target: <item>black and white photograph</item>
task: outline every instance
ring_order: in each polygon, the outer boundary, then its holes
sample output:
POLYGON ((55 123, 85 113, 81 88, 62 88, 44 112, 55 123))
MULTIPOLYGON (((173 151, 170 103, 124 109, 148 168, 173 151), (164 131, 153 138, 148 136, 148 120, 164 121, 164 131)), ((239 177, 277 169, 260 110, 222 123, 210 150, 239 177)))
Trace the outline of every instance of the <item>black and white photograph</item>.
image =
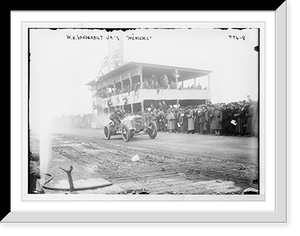
POLYGON ((150 234, 186 234, 198 232, 213 234, 254 234, 265 231, 278 233, 291 227, 292 217, 297 211, 295 205, 298 188, 291 187, 298 179, 291 176, 298 166, 290 156, 298 147, 289 135, 297 135, 297 126, 288 123, 289 119, 296 120, 297 105, 291 94, 297 94, 297 86, 290 81, 289 53, 296 56, 297 36, 288 26, 292 22, 288 10, 297 11, 290 1, 269 2, 267 8, 259 3, 240 4, 235 3, 213 4, 211 8, 170 10, 85 10, 81 6, 80 10, 11 10, 9 15, 10 65, 6 69, 10 71, 10 123, 3 120, 4 128, 10 127, 10 145, 2 145, 10 150, 10 158, 2 158, 4 168, 1 174, 3 198, 0 231, 14 230, 19 235, 39 231, 46 235, 59 233, 92 234, 96 231, 123 234, 127 231, 150 234), (288 46, 288 36, 294 42, 293 46, 288 46))
POLYGON ((65 196, 71 194, 100 196, 151 195, 158 197, 184 195, 205 196, 221 195, 228 197, 238 195, 263 195, 264 189, 262 178, 263 174, 260 138, 262 126, 260 122, 261 110, 261 38, 262 32, 260 27, 239 25, 241 26, 226 27, 207 24, 188 27, 181 26, 165 27, 120 27, 117 23, 112 27, 102 27, 96 23, 91 27, 74 26, 70 27, 27 27, 28 43, 28 98, 28 161, 22 175, 28 180, 25 184, 26 194, 53 195, 65 196))

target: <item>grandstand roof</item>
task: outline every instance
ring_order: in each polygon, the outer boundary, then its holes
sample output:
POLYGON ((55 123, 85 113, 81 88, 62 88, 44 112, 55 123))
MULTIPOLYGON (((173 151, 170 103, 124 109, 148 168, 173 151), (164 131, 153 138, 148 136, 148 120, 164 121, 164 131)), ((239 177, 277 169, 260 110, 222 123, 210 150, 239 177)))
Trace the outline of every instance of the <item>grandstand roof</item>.
MULTIPOLYGON (((142 66, 143 68, 143 73, 148 71, 148 73, 156 74, 154 73, 156 72, 172 71, 176 69, 183 75, 179 78, 179 81, 182 81, 198 77, 205 76, 211 73, 211 72, 212 71, 189 68, 175 66, 163 65, 146 63, 138 62, 129 62, 120 67, 105 74, 100 77, 99 77, 98 81, 102 82, 107 80, 113 77, 121 74, 138 66, 142 66)), ((85 85, 91 86, 95 85, 96 82, 97 81, 93 80, 88 83, 85 85)))

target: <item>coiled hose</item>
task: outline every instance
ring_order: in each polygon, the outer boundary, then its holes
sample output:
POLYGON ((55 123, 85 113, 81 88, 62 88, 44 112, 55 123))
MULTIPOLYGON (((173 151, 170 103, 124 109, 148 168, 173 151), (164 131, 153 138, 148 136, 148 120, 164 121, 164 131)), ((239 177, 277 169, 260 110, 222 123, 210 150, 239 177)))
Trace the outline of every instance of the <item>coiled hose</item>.
MULTIPOLYGON (((70 191, 70 188, 60 188, 47 186, 45 185, 49 183, 49 182, 53 180, 54 176, 48 173, 46 173, 44 174, 50 177, 46 180, 45 181, 43 185, 42 186, 43 189, 51 190, 62 191, 70 191)), ((75 188, 75 191, 87 190, 91 190, 94 189, 107 187, 113 185, 112 183, 106 183, 108 184, 96 185, 92 186, 84 187, 75 188)))

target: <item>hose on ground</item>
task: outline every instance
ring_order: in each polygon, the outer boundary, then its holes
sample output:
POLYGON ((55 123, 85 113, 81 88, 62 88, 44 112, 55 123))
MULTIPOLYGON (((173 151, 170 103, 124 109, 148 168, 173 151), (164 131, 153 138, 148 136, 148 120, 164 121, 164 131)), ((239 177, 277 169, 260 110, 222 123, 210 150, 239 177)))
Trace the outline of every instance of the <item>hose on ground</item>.
MULTIPOLYGON (((70 191, 70 188, 60 188, 47 186, 45 185, 49 183, 49 182, 53 180, 54 176, 48 173, 44 173, 49 177, 47 180, 46 179, 43 185, 42 186, 43 189, 59 191, 70 191)), ((107 187, 113 185, 112 183, 106 183, 108 184, 97 185, 85 187, 81 187, 75 188, 75 191, 90 190, 94 189, 107 187)))

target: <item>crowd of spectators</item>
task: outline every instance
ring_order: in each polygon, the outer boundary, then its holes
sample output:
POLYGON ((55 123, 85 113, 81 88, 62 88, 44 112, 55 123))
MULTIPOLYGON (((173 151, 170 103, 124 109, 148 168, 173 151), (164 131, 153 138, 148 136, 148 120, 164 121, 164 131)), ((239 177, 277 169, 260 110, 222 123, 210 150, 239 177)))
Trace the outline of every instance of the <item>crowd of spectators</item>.
POLYGON ((103 98, 108 98, 112 96, 121 94, 126 93, 131 93, 129 92, 134 91, 136 92, 139 88, 140 90, 140 84, 141 83, 137 82, 132 85, 126 85, 128 84, 123 85, 123 89, 121 88, 112 88, 108 87, 104 90, 99 90, 94 92, 94 96, 97 96, 103 98))
MULTIPOLYGON (((227 103, 220 103, 212 104, 212 103, 197 105, 191 105, 184 107, 175 108, 171 106, 167 105, 165 101, 159 102, 158 106, 151 105, 143 111, 136 112, 135 115, 141 115, 144 117, 147 124, 151 121, 155 121, 160 132, 180 133, 209 135, 238 136, 258 136, 258 102, 249 99, 243 101, 227 103)), ((59 119, 59 123, 70 128, 92 128, 91 124, 96 120, 96 114, 86 114, 82 115, 74 115, 64 116, 59 119)))
POLYGON ((211 135, 236 136, 258 136, 258 102, 249 100, 245 101, 234 102, 228 103, 206 104, 176 108, 171 108, 164 102, 160 103, 158 107, 152 106, 142 113, 148 124, 151 120, 155 120, 159 131, 164 132, 211 135))
MULTIPOLYGON (((166 74, 158 78, 154 75, 153 75, 149 78, 145 78, 143 84, 143 89, 177 89, 176 82, 177 81, 171 80, 170 81, 166 74)), ((182 82, 179 82, 178 87, 178 89, 182 90, 187 89, 191 89, 206 90, 207 88, 208 87, 203 88, 199 82, 197 86, 194 84, 186 86, 185 85, 184 87, 182 82)))
MULTIPOLYGON (((166 75, 160 76, 158 79, 155 75, 151 75, 151 77, 145 77, 143 83, 143 89, 154 89, 158 90, 163 89, 177 89, 176 82, 173 80, 168 80, 170 79, 166 75)), ((133 91, 137 92, 141 87, 141 86, 140 82, 134 82, 132 85, 128 84, 123 84, 123 89, 121 88, 106 87, 106 89, 100 90, 94 92, 94 96, 103 97, 101 98, 106 98, 110 97, 114 95, 118 95, 124 93, 128 93, 132 91, 133 91)), ((178 84, 178 89, 182 90, 187 89, 191 89, 206 90, 207 88, 208 87, 203 88, 199 82, 197 86, 194 84, 186 86, 185 85, 184 87, 182 82, 178 84)))

